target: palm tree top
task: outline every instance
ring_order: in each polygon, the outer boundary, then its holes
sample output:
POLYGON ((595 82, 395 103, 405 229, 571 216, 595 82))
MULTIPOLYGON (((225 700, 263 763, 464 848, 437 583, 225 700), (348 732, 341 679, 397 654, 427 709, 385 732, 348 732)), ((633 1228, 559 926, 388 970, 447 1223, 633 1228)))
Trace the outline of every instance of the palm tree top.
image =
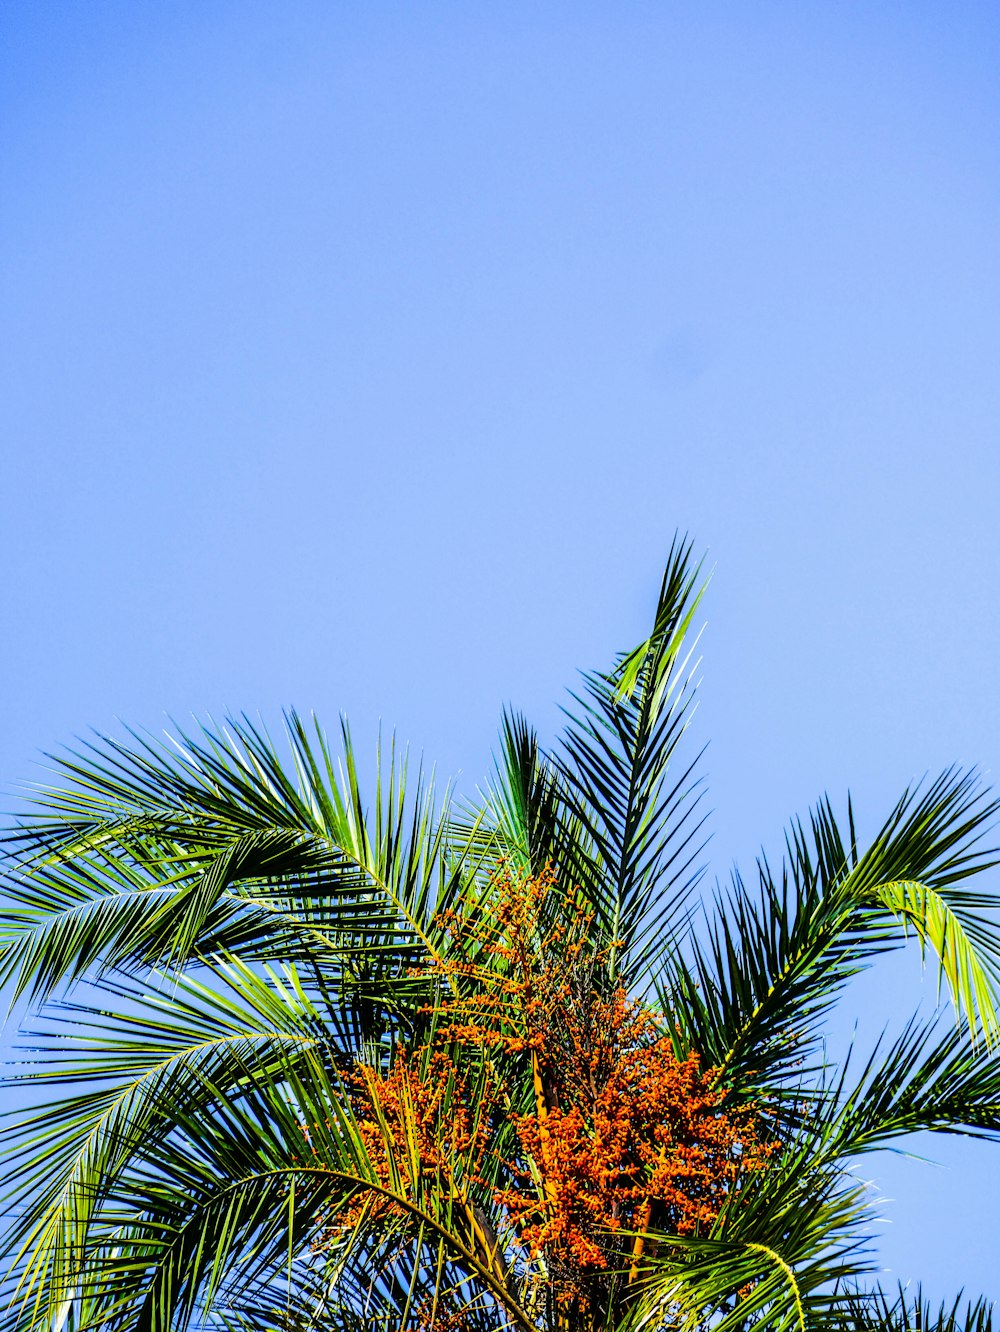
POLYGON ((929 1306, 922 1293, 880 1291, 872 1281, 872 1199, 850 1168, 856 1156, 927 1129, 993 1139, 1000 1130, 1000 939, 983 873, 998 862, 985 839, 998 805, 974 775, 953 769, 902 794, 872 838, 862 843, 850 801, 842 819, 827 798, 788 829, 784 856, 706 897, 700 893, 706 832, 697 752, 688 745, 703 567, 680 537, 671 547, 648 635, 571 694, 563 736, 547 751, 522 715, 504 713, 494 776, 473 804, 438 794, 389 744, 364 784, 346 722, 334 746, 316 722, 288 713, 283 747, 246 716, 158 740, 138 732, 96 740, 57 760, 57 777, 7 835, 0 977, 33 1011, 7 1085, 30 1091, 33 1107, 6 1116, 9 1240, 5 1329, 331 1328, 440 1329, 858 1329, 990 1329, 987 1304, 929 1306), (830 1066, 823 1025, 852 977, 913 936, 935 959, 952 1011, 909 1023, 845 1068, 830 1066))

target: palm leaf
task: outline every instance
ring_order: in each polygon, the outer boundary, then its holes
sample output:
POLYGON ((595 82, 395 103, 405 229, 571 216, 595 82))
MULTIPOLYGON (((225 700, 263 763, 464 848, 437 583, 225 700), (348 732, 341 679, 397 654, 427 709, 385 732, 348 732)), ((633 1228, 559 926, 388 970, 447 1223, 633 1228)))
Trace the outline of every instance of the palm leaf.
POLYGON ((671 958, 663 976, 661 1001, 681 1027, 687 1048, 696 1048, 725 1081, 776 1091, 790 1071, 815 1052, 820 1023, 849 980, 885 949, 901 947, 913 926, 913 897, 903 897, 899 883, 923 884, 921 902, 941 904, 936 934, 928 916, 923 927, 929 942, 942 947, 946 974, 955 977, 962 1014, 991 1026, 992 988, 1000 937, 981 909, 995 906, 995 897, 964 887, 967 880, 996 864, 993 851, 978 847, 996 812, 996 802, 980 790, 974 776, 949 770, 922 791, 906 792, 866 850, 859 854, 852 810, 849 805, 849 837, 844 838, 828 800, 819 805, 808 825, 794 824, 788 837, 786 861, 776 873, 764 858, 760 859, 756 894, 737 875, 727 896, 718 898, 706 931, 692 942, 689 959, 671 958))
POLYGON ((4 929, 0 973, 15 978, 15 989, 39 997, 94 968, 180 967, 224 951, 251 957, 310 957, 327 972, 330 985, 370 986, 374 976, 404 983, 412 966, 437 952, 435 914, 460 888, 467 871, 445 839, 445 823, 420 780, 407 792, 403 765, 378 763, 373 816, 368 817, 346 727, 342 769, 338 774, 321 733, 312 747, 299 718, 289 717, 289 731, 298 781, 291 784, 262 731, 242 722, 219 734, 206 732, 200 744, 183 737, 179 758, 143 743, 134 754, 113 740, 105 742, 106 754, 86 769, 76 762, 67 765, 77 784, 44 795, 45 817, 13 835, 19 859, 7 890, 17 904, 4 929), (137 809, 158 789, 155 838, 137 809))
POLYGON ((946 894, 920 881, 897 881, 877 884, 872 891, 872 898, 901 921, 904 929, 912 927, 920 943, 922 951, 929 948, 938 958, 941 977, 947 982, 957 1014, 974 1032, 979 1025, 990 1045, 1000 1036, 1000 1017, 997 994, 997 942, 992 933, 979 927, 971 920, 963 924, 961 912, 949 905, 946 894))
POLYGON ((699 785, 694 775, 695 761, 674 765, 693 697, 690 630, 704 588, 688 542, 677 539, 670 551, 650 636, 620 659, 609 672, 586 674, 584 694, 575 697, 557 760, 569 805, 593 848, 598 874, 584 884, 596 910, 598 923, 609 938, 622 941, 622 966, 633 979, 646 970, 653 957, 682 933, 686 920, 684 905, 700 874, 695 861, 700 850, 699 785))

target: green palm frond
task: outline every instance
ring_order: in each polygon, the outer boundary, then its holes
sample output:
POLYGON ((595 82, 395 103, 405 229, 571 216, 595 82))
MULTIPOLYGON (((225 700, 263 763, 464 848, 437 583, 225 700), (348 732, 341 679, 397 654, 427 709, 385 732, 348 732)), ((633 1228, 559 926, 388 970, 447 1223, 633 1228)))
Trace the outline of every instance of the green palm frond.
POLYGON ((383 984, 393 975, 404 989, 409 969, 436 951, 434 915, 460 889, 464 870, 445 840, 445 822, 421 779, 408 791, 405 770, 392 756, 377 769, 372 815, 368 814, 347 729, 339 774, 323 737, 311 744, 299 719, 291 715, 289 729, 297 780, 280 777, 280 760, 263 733, 246 723, 234 723, 222 734, 206 733, 199 745, 185 738, 180 759, 144 743, 137 755, 126 756, 119 742, 105 741, 105 760, 90 775, 76 762, 67 765, 77 785, 44 794, 44 817, 12 835, 18 857, 6 891, 16 904, 1 933, 0 975, 37 998, 91 970, 155 965, 177 967, 224 952, 273 959, 308 956, 327 973, 331 987, 383 984), (158 835, 153 839, 136 809, 159 778, 158 835), (73 831, 60 837, 54 811, 61 811, 73 831), (82 831, 81 810, 91 817, 82 831))
POLYGON ((861 1186, 813 1163, 808 1142, 789 1151, 777 1169, 756 1181, 745 1197, 724 1216, 718 1235, 703 1237, 660 1236, 661 1250, 652 1260, 626 1327, 666 1326, 693 1331, 708 1326, 734 1332, 753 1329, 770 1332, 803 1332, 828 1315, 837 1283, 867 1269, 863 1245, 858 1236, 857 1224, 868 1212, 861 1186))
POLYGON ((593 847, 597 874, 585 887, 591 896, 600 927, 612 938, 623 941, 622 965, 632 980, 643 973, 653 958, 682 933, 686 918, 684 905, 699 876, 698 855, 702 847, 696 760, 675 762, 693 699, 691 626, 706 585, 699 582, 701 566, 693 562, 691 542, 676 540, 670 552, 650 636, 620 659, 609 672, 584 675, 584 694, 575 697, 557 761, 572 810, 593 847))
POLYGON ((965 887, 964 882, 995 864, 994 853, 978 845, 996 815, 996 802, 980 789, 974 776, 951 770, 932 782, 925 791, 906 792, 865 852, 859 854, 853 814, 849 806, 849 838, 844 838, 828 800, 816 808, 808 828, 796 822, 788 836, 786 860, 777 873, 762 857, 756 893, 737 875, 728 894, 717 897, 713 919, 692 945, 689 959, 672 958, 665 969, 661 1001, 680 1023, 686 1038, 726 1079, 773 1090, 815 1052, 821 1022, 849 980, 885 950, 900 947, 913 929, 914 894, 904 895, 898 883, 921 883, 920 903, 935 903, 936 917, 922 916, 924 937, 942 952, 944 974, 955 982, 960 1014, 991 1029, 998 940, 994 925, 982 914, 996 899, 965 887))
POLYGON ((536 733, 521 715, 507 710, 502 717, 500 754, 497 760, 495 780, 487 786, 483 811, 478 816, 480 829, 490 837, 491 862, 502 859, 526 873, 540 873, 549 863, 557 867, 566 882, 592 881, 596 873, 591 846, 580 818, 574 811, 557 768, 541 749, 536 733))
MULTIPOLYGON (((167 1328, 207 1315, 237 1274, 246 1287, 283 1280, 284 1265, 324 1265, 338 1206, 364 1193, 387 1197, 402 1209, 396 1243, 443 1245, 447 1256, 517 1318, 517 1302, 478 1254, 460 1202, 417 1178, 409 1187, 401 1177, 386 1184, 376 1171, 343 1091, 337 1057, 318 1036, 317 1011, 302 1002, 296 1022, 293 995, 301 992, 291 974, 269 985, 244 972, 232 974, 240 995, 227 1003, 207 989, 188 987, 184 996, 151 996, 110 1050, 102 1047, 100 1013, 92 1016, 90 1075, 110 1087, 37 1112, 21 1122, 23 1189, 33 1198, 30 1219, 22 1226, 28 1246, 24 1293, 39 1304, 24 1326, 44 1326, 69 1296, 80 1305, 80 1317, 102 1325, 120 1316, 136 1327, 167 1328), (246 1011, 245 990, 258 994, 257 1011, 246 1011), (90 1275, 99 1256, 100 1278, 90 1275)), ((372 1235, 359 1226, 349 1239, 355 1246, 386 1242, 384 1219, 372 1235)), ((64 1062, 51 1071, 49 1082, 67 1078, 64 1062)))
POLYGON ((819 1096, 812 1108, 831 1158, 845 1158, 893 1144, 911 1133, 930 1131, 994 1140, 1000 1137, 1000 1057, 983 1058, 964 1032, 953 1028, 940 1035, 942 1024, 938 1018, 924 1023, 913 1017, 892 1042, 880 1041, 864 1064, 859 1076, 852 1078, 849 1059, 836 1083, 819 1096))
POLYGON ((32 1248, 25 1272, 27 1287, 51 1300, 67 1286, 78 1287, 74 1254, 87 1246, 89 1233, 106 1231, 105 1211, 116 1213, 121 1186, 164 1138, 174 1132, 178 1116, 213 1111, 220 1097, 240 1096, 246 1087, 281 1080, 301 1059, 322 1057, 329 1040, 309 1003, 290 1003, 287 985, 280 996, 246 969, 232 969, 228 991, 187 981, 165 994, 117 992, 130 1011, 114 1013, 68 1004, 63 1019, 35 1037, 33 1054, 19 1077, 35 1089, 70 1084, 71 1092, 26 1114, 8 1115, 7 1152, 16 1182, 9 1200, 15 1210, 25 1208, 24 1219, 14 1227, 10 1242, 32 1248), (82 1080, 88 1090, 75 1091, 82 1080))
POLYGON ((996 947, 989 932, 977 926, 974 918, 963 921, 963 911, 950 905, 945 892, 938 891, 926 884, 910 880, 881 883, 872 888, 872 898, 902 922, 904 930, 911 927, 919 940, 922 952, 929 949, 938 957, 941 977, 947 982, 957 1013, 974 1032, 979 1025, 988 1043, 994 1044, 1000 1034, 997 982, 998 974, 996 947))
POLYGON ((912 1291, 901 1285, 893 1295, 882 1291, 855 1291, 845 1295, 841 1305, 839 1327, 846 1332, 965 1332, 994 1332, 993 1306, 985 1299, 963 1300, 961 1293, 950 1302, 943 1301, 935 1307, 919 1285, 912 1291))

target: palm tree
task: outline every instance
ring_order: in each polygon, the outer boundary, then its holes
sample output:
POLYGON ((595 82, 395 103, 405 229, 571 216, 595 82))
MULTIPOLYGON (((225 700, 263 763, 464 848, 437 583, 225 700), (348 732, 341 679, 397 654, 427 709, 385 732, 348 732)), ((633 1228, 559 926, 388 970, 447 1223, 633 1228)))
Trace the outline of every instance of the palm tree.
POLYGON ((984 1303, 931 1305, 919 1291, 880 1292, 871 1279, 872 1198, 851 1167, 860 1155, 925 1129, 992 1139, 1000 1134, 999 937, 990 917, 996 899, 969 882, 997 861, 980 843, 998 805, 957 770, 904 794, 867 846, 827 800, 790 828, 781 865, 758 859, 754 879, 698 896, 704 823, 695 764, 681 757, 692 697, 692 625, 704 587, 688 542, 672 547, 649 636, 606 671, 585 676, 560 743, 548 754, 520 715, 505 715, 495 778, 472 806, 437 796, 389 747, 365 796, 346 725, 336 756, 319 728, 288 715, 289 760, 246 718, 176 739, 103 739, 59 762, 63 775, 9 835, 0 974, 14 1003, 29 1002, 34 1015, 8 1086, 30 1089, 34 1105, 8 1114, 4 1173, 10 1184, 6 1329, 318 1329, 554 1329, 769 1329, 992 1329, 984 1303), (953 1005, 836 1068, 825 1053, 822 1025, 851 978, 912 937, 935 956, 953 1005))

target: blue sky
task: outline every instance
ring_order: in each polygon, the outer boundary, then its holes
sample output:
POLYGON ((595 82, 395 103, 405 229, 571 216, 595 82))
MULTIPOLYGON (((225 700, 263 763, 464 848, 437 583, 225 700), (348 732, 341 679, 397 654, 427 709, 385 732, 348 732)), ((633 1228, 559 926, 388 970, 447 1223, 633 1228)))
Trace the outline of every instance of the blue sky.
MULTIPOLYGON (((1000 19, 990 3, 639 3, 377 4, 205 0, 7 0, 0 15, 0 233, 3 525, 0 781, 7 790, 38 776, 37 755, 86 731, 236 710, 315 709, 330 725, 344 708, 362 744, 381 722, 471 789, 486 771, 500 706, 513 701, 553 734, 562 688, 641 636, 674 528, 690 530, 717 570, 706 606, 703 701, 696 722, 712 794, 715 873, 777 842, 787 818, 828 789, 838 800, 850 786, 871 828, 911 778, 958 760, 996 774, 1000 455, 1000 19)), ((987 1146, 921 1143, 942 1167, 881 1159, 867 1167, 890 1197, 882 1260, 943 1296, 962 1284, 1000 1298, 992 1225, 1000 1156, 987 1146)), ((868 1021, 920 992, 918 961, 877 977, 854 1002, 868 1021)))

